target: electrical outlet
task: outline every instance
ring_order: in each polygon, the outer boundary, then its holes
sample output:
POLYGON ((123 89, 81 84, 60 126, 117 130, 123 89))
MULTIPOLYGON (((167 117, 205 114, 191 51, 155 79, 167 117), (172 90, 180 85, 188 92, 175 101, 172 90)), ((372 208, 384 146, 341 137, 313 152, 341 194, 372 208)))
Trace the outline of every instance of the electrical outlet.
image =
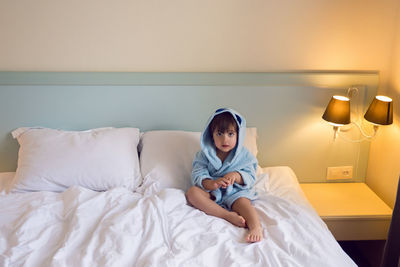
POLYGON ((327 170, 327 180, 347 180, 352 179, 353 173, 353 166, 341 166, 337 167, 328 167, 327 170))

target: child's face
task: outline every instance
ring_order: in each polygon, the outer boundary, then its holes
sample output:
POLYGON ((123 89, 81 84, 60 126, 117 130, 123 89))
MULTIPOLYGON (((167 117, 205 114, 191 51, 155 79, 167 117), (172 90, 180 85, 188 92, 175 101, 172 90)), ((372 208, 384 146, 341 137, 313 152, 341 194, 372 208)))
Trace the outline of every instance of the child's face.
POLYGON ((217 149, 225 153, 230 151, 236 146, 237 140, 237 133, 234 126, 230 125, 227 131, 223 132, 222 132, 217 129, 216 128, 213 132, 213 137, 214 143, 217 149))

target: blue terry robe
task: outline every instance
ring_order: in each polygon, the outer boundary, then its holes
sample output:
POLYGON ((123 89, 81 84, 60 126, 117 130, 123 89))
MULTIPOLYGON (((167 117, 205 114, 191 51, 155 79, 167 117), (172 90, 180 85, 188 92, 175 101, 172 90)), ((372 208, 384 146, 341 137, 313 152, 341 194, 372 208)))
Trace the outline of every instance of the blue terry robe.
POLYGON ((240 185, 236 183, 225 188, 220 188, 210 192, 215 199, 216 203, 230 210, 233 203, 240 197, 244 197, 254 201, 256 194, 252 189, 256 179, 257 159, 243 146, 246 130, 246 126, 245 119, 238 113, 231 109, 222 108, 217 110, 208 120, 206 127, 201 136, 201 150, 196 155, 192 167, 192 180, 193 184, 205 190, 201 183, 206 178, 215 180, 230 172, 236 171, 241 174, 244 184, 240 185), (235 148, 231 150, 223 164, 216 154, 216 149, 212 136, 209 132, 209 126, 213 118, 217 115, 224 112, 228 112, 232 114, 235 119, 238 126, 238 140, 235 148))

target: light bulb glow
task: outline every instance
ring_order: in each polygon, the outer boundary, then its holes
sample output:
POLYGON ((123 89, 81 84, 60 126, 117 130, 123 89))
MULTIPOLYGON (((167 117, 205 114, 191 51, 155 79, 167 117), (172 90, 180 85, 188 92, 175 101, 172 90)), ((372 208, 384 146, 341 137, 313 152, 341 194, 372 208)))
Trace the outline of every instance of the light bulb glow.
POLYGON ((328 122, 329 124, 335 127, 340 127, 346 125, 344 124, 340 124, 336 123, 328 122))
POLYGON ((381 95, 377 95, 376 98, 381 101, 388 102, 392 102, 392 99, 389 97, 381 95))
POLYGON ((345 101, 349 101, 351 100, 347 97, 338 95, 335 95, 332 97, 338 100, 345 101))

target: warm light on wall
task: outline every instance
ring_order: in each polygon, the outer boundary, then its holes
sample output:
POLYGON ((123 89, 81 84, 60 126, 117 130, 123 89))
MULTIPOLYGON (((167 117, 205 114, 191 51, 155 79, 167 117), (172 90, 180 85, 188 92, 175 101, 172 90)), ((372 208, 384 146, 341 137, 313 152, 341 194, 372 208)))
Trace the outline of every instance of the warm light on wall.
MULTIPOLYGON (((331 99, 322 117, 326 121, 333 125, 334 133, 334 138, 335 140, 340 131, 340 127, 351 123, 357 126, 364 138, 359 140, 348 140, 354 142, 360 142, 365 140, 369 140, 375 136, 379 126, 384 125, 389 125, 393 123, 393 103, 392 99, 386 96, 379 95, 374 98, 364 116, 365 119, 374 125, 374 131, 373 135, 367 135, 363 130, 359 124, 355 122, 351 122, 350 113, 350 97, 340 96, 335 95, 331 99)), ((355 88, 349 88, 348 94, 350 95, 351 90, 359 90, 355 88)))

